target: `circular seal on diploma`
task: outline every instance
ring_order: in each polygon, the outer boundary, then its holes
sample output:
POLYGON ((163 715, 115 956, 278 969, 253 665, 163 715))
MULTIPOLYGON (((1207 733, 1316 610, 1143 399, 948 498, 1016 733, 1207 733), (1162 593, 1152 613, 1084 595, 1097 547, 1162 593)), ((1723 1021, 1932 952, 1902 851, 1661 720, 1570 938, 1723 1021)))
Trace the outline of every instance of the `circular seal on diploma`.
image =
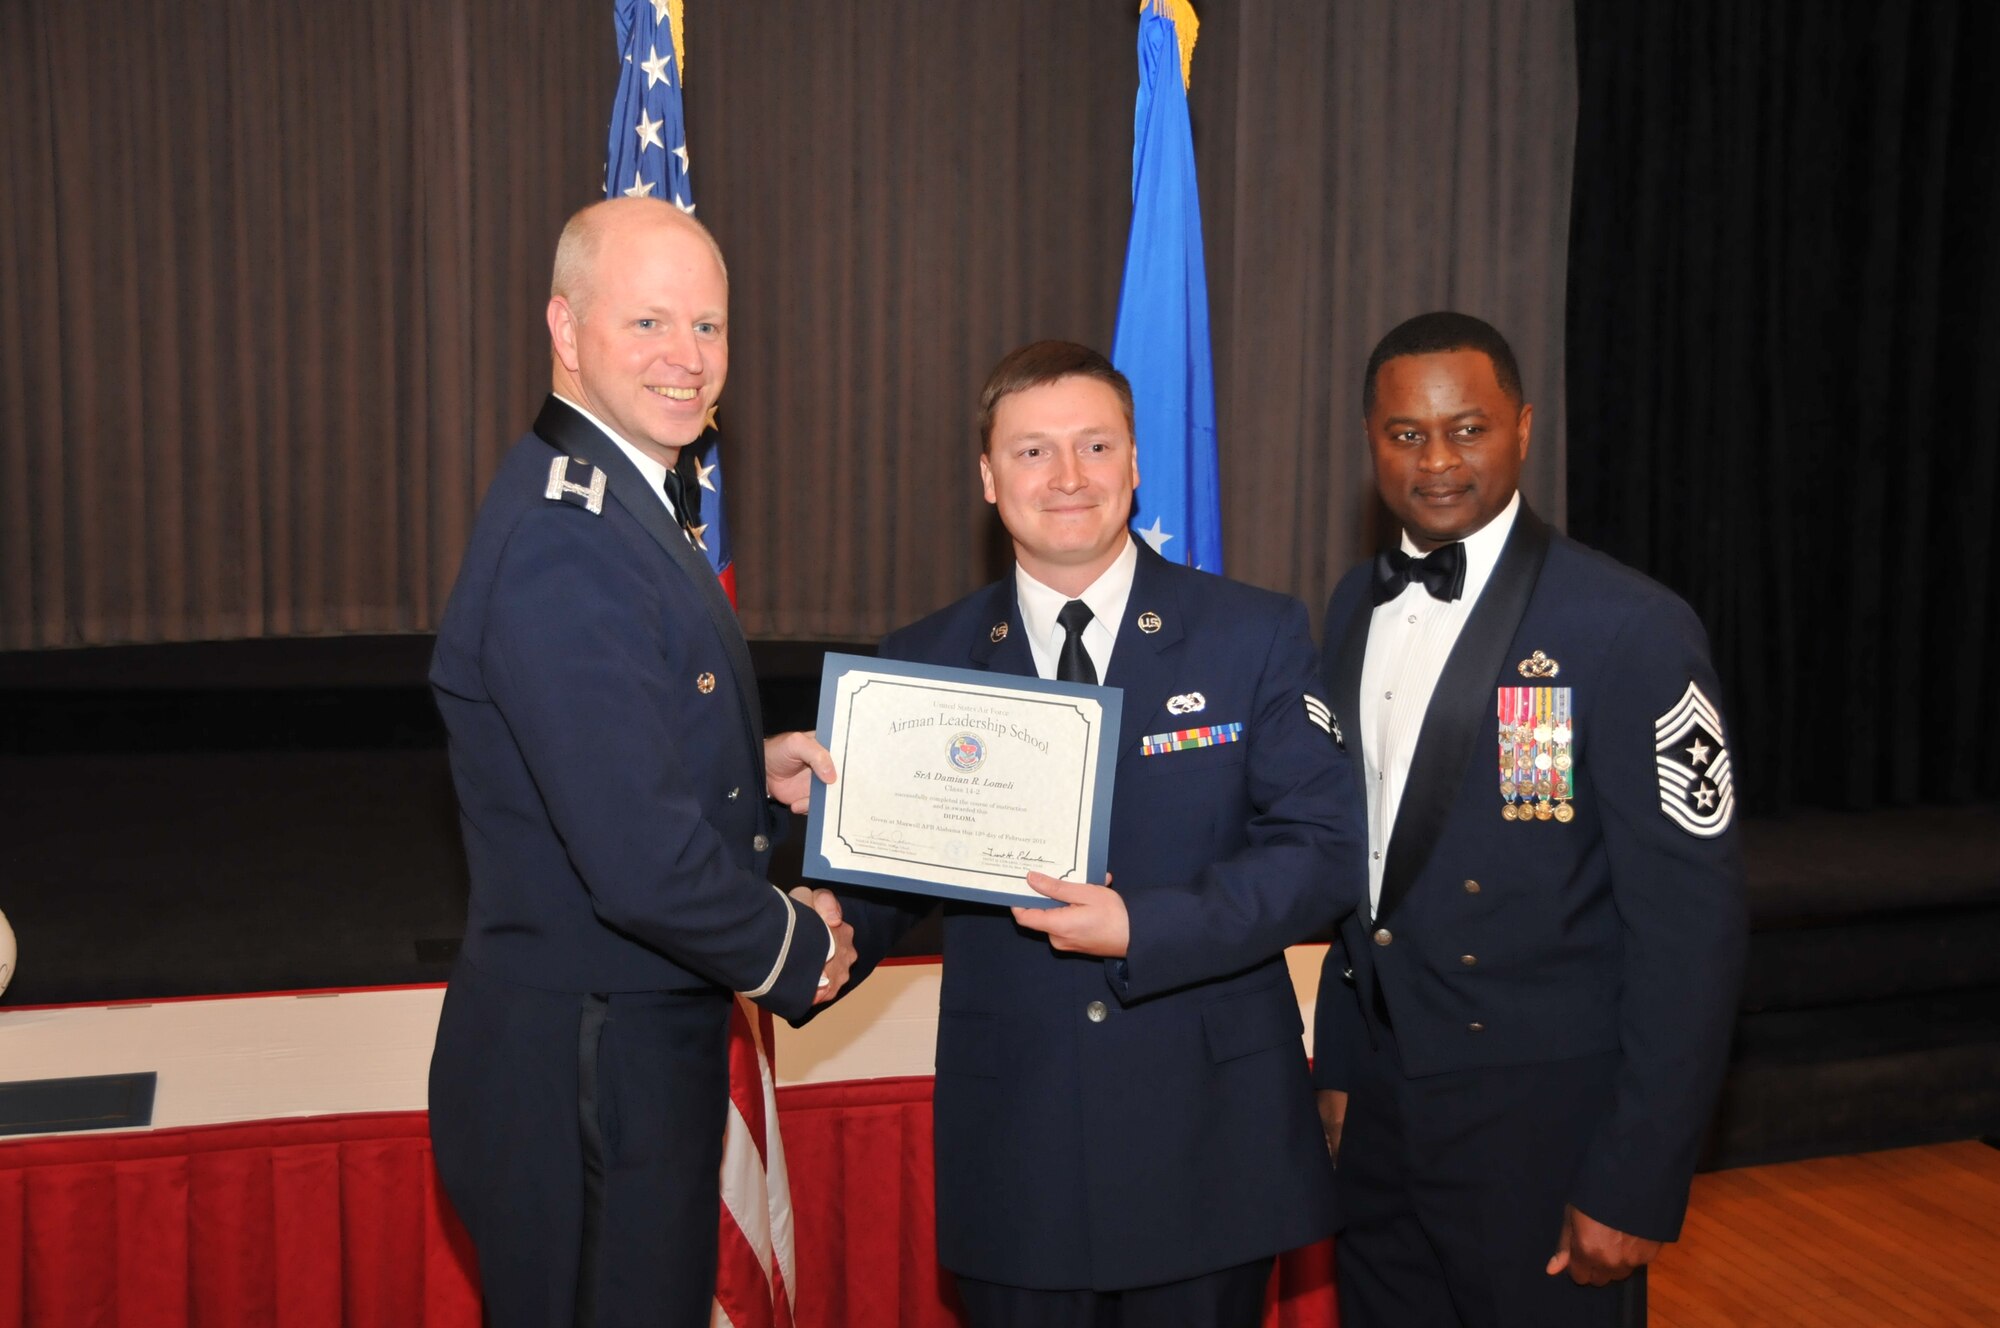
POLYGON ((986 754, 984 743, 979 737, 968 733, 960 733, 951 739, 947 753, 949 761, 953 768, 965 772, 976 770, 982 764, 986 754))

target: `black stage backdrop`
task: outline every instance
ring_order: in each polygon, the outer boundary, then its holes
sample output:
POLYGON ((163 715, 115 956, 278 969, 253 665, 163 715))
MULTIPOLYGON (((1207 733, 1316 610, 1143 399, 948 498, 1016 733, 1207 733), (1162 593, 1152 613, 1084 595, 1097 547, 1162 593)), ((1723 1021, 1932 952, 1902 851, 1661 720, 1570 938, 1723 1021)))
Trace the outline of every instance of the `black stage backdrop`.
POLYGON ((1578 5, 1580 102, 1568 286, 1571 532, 1662 579, 1691 599, 1713 636, 1752 809, 1961 801, 2000 793, 2000 547, 1993 532, 2000 499, 2000 414, 1993 407, 2000 362, 2000 119, 1989 71, 2000 44, 2000 8, 1985 0, 1957 3, 1697 0, 1670 6, 1578 5))

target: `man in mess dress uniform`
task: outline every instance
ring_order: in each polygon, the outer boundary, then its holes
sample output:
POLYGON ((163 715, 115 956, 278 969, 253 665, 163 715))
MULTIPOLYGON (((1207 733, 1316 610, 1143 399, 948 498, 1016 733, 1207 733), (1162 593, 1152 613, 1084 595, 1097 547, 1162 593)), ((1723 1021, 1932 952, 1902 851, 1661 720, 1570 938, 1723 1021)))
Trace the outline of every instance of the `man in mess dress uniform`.
POLYGON ((493 477, 442 622, 430 677, 447 729, 471 876, 467 934, 445 998, 430 1077, 431 1128, 440 1175, 477 1248, 488 1323, 504 1328, 552 1325, 707 1325, 714 1279, 732 992, 793 1018, 837 992, 854 951, 829 897, 792 899, 764 879, 778 816, 805 807, 812 778, 832 778, 831 757, 807 734, 764 738, 747 645, 699 542, 677 461, 703 431, 728 371, 727 272, 707 230, 664 200, 616 199, 578 212, 559 240, 548 315, 554 392, 493 477))
POLYGON ((1644 1322, 1644 1266, 1680 1229, 1699 1143, 1719 1093, 1748 930, 1730 753, 1704 630, 1683 601, 1645 577, 1548 529, 1516 488, 1533 421, 1511 348, 1490 325, 1459 313, 1433 313, 1403 323, 1384 338, 1367 363, 1364 412, 1381 498, 1402 528, 1399 545, 1343 578, 1328 603, 1323 654, 1327 701, 1350 723, 1346 751, 1366 789, 1369 897, 1344 923, 1321 980, 1314 1067, 1346 1225, 1337 1248, 1343 1328, 1557 1328, 1644 1322))
MULTIPOLYGON (((1318 1124, 1285 947, 1325 931, 1360 898, 1360 805, 1319 685, 1306 612, 1296 600, 1169 563, 1127 530, 1138 482, 1130 385, 1099 353, 1070 342, 1037 342, 1007 355, 981 394, 981 483, 1013 542, 1014 573, 886 639, 880 653, 890 658, 1123 689, 1106 882, 1069 882, 1030 872, 1027 884, 1060 906, 1041 908, 946 903, 935 1087, 938 1249, 977 1328, 1231 1328, 1258 1324, 1275 1254, 1326 1237, 1335 1227, 1328 1153, 1318 1124)), ((929 906, 901 907, 846 899, 865 965, 929 906)))

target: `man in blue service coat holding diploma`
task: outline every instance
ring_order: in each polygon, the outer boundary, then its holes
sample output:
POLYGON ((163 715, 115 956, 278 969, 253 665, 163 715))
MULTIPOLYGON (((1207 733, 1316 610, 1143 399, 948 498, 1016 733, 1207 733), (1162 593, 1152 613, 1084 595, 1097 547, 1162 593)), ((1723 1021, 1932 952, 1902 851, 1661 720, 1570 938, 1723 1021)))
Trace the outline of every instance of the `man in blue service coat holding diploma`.
MULTIPOLYGON (((1284 948, 1323 930, 1358 901, 1362 882, 1360 802, 1317 682, 1307 616, 1297 601, 1168 563, 1127 532, 1137 475, 1129 384, 1101 354, 1068 342, 1039 342, 1010 353, 992 373, 981 397, 981 480, 1014 544, 1016 573, 887 638, 884 657, 1121 687, 1123 707, 1106 883, 1073 883, 1030 873, 1028 883, 1063 906, 1044 910, 946 903, 935 1103, 939 1251, 977 1328, 1213 1328, 1256 1324, 1275 1254, 1326 1237, 1335 1227, 1327 1149, 1317 1122, 1284 948), (1215 741, 1176 749, 1172 735, 1207 726, 1215 741)), ((929 906, 881 903, 847 900, 865 964, 929 906)))
POLYGON ((559 240, 548 317, 553 349, 553 396, 501 464, 481 510, 439 632, 431 680, 447 728, 472 878, 467 933, 444 1003, 430 1079, 431 1128, 440 1175, 477 1248, 488 1323, 504 1328, 581 1325, 707 1326, 716 1263, 719 1167, 727 1105, 727 1024, 734 991, 792 1018, 836 993, 852 959, 849 928, 765 881, 775 816, 804 807, 812 777, 831 778, 832 758, 806 733, 763 739, 756 684, 742 634, 671 485, 680 449, 699 437, 728 370, 727 276, 707 230, 664 200, 618 198, 578 212, 559 240))
POLYGON ((1747 939, 1743 879, 1733 826, 1734 781, 1704 632, 1688 607, 1660 585, 1546 528, 1516 492, 1533 422, 1511 349, 1490 325, 1458 313, 1413 318, 1385 336, 1367 364, 1363 405, 1380 493, 1403 530, 1401 547, 1350 573, 1334 591, 1325 619, 1327 698, 1349 722, 1347 748, 1365 782, 1371 893, 1328 958, 1317 1007, 1316 1067, 1346 1225, 1338 1246, 1342 1328, 1580 1328, 1644 1322, 1643 1265, 1679 1231, 1696 1152, 1720 1084, 1747 939))

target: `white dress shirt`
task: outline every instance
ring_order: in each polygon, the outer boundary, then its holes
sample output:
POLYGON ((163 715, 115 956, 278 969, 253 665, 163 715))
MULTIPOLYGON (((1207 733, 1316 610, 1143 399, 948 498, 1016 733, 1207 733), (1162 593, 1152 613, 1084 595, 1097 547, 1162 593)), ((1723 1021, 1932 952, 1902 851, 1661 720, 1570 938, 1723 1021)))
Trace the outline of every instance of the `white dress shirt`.
MULTIPOLYGON (((1380 903, 1385 857, 1421 728, 1438 679, 1466 622, 1492 574, 1519 510, 1518 491, 1499 515, 1464 540, 1465 576, 1462 596, 1450 602, 1433 598, 1421 583, 1413 580, 1396 598, 1373 609, 1360 683, 1359 718, 1362 728, 1369 824, 1369 881, 1371 918, 1380 903)), ((1406 532, 1402 538, 1402 550, 1416 557, 1421 554, 1406 532)))
POLYGON ((593 424, 624 453, 647 481, 652 493, 660 500, 678 529, 679 519, 674 506, 665 489, 667 467, 626 441, 584 406, 560 394, 554 394, 593 424))
MULTIPOLYGON (((1095 666, 1099 682, 1106 680, 1117 632, 1130 596, 1138 558, 1136 544, 1129 539, 1117 559, 1078 596, 1092 611, 1092 618, 1083 631, 1083 646, 1095 666)), ((1044 679, 1055 679, 1061 648, 1068 633, 1057 617, 1070 598, 1034 579, 1016 563, 1017 597, 1037 674, 1044 679)))

